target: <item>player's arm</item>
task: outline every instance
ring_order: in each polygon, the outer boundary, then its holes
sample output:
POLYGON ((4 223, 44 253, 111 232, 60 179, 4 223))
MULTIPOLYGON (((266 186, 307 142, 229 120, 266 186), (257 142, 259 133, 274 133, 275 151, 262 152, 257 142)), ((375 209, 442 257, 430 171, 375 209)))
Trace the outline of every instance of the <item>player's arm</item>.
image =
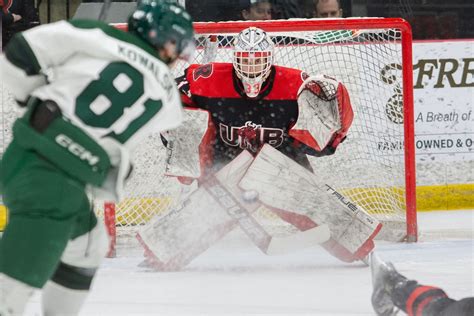
POLYGON ((69 23, 62 21, 16 34, 9 43, 6 48, 0 64, 3 81, 20 105, 24 105, 32 91, 47 83, 47 74, 52 66, 62 63, 64 59, 72 54, 70 45, 64 45, 61 47, 57 47, 57 42, 66 43, 70 43, 65 37, 63 42, 59 39, 66 36, 66 29, 69 23))
POLYGON ((111 53, 111 47, 116 46, 116 41, 112 42, 113 33, 124 33, 112 27, 96 21, 83 21, 78 20, 70 22, 61 21, 45 25, 39 28, 33 28, 15 35, 7 46, 0 62, 1 73, 4 78, 3 82, 7 85, 8 89, 20 103, 25 102, 29 96, 36 88, 45 84, 55 75, 54 68, 75 55, 83 53, 101 58, 108 58, 111 53))
POLYGON ((9 90, 20 105, 24 105, 28 97, 33 90, 38 87, 46 84, 46 78, 41 71, 41 67, 33 50, 29 44, 25 39, 22 33, 17 33, 11 40, 7 46, 2 56, 0 56, 0 73, 2 77, 2 82, 7 86, 9 90))
POLYGON ((309 76, 301 86, 298 92, 298 97, 299 115, 296 123, 289 132, 289 138, 307 154, 315 156, 320 156, 333 154, 338 146, 345 138, 353 120, 353 112, 348 93, 346 87, 335 79, 324 75, 309 76))

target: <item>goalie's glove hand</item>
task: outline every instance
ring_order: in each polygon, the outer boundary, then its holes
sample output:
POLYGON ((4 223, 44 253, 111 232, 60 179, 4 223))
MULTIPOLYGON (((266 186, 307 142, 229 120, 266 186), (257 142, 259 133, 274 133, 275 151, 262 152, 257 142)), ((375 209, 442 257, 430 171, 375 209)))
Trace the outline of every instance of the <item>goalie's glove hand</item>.
POLYGON ((324 101, 330 101, 335 99, 337 95, 337 90, 340 83, 335 79, 325 75, 318 75, 316 76, 311 76, 306 79, 299 89, 298 96, 299 96, 306 90, 310 91, 314 95, 320 99, 324 101))
POLYGON ((317 156, 332 154, 345 137, 348 130, 352 122, 353 116, 352 108, 347 90, 343 84, 335 79, 324 75, 309 76, 301 86, 297 94, 298 98, 299 113, 298 120, 293 128, 289 131, 289 135, 320 153, 317 156))

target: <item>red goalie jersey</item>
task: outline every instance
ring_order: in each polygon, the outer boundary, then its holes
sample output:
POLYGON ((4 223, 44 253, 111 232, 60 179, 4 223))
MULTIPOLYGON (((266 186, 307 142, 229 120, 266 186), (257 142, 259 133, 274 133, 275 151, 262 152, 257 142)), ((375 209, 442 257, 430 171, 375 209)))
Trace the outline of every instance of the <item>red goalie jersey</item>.
POLYGON ((176 79, 185 106, 207 110, 210 118, 208 131, 204 140, 200 147, 201 157, 204 157, 205 170, 215 171, 232 160, 244 149, 254 153, 266 142, 307 168, 311 169, 306 155, 322 156, 334 153, 337 146, 344 139, 352 121, 353 114, 346 88, 339 82, 334 95, 338 102, 338 115, 340 119, 340 129, 335 132, 327 144, 322 149, 309 131, 295 129, 298 121, 300 109, 298 102, 299 90, 303 83, 319 97, 324 98, 324 89, 315 89, 314 84, 306 84, 305 79, 309 76, 300 70, 277 66, 272 66, 270 74, 263 84, 258 95, 253 98, 248 97, 241 81, 237 76, 231 63, 214 63, 203 65, 192 65, 185 71, 185 75, 176 79))

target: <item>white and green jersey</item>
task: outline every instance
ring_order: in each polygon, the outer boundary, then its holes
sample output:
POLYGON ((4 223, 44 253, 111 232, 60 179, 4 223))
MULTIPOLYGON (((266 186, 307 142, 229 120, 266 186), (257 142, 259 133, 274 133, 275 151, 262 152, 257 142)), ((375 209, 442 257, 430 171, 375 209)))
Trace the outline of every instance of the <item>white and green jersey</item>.
POLYGON ((182 108, 177 88, 167 65, 159 60, 153 48, 134 36, 97 21, 76 20, 78 21, 62 21, 34 28, 13 39, 6 52, 6 59, 2 63, 11 63, 8 73, 9 84, 19 100, 24 96, 31 95, 43 100, 53 100, 59 105, 65 118, 97 140, 106 137, 112 137, 131 150, 139 138, 151 133, 170 129, 178 126, 182 120, 182 108))

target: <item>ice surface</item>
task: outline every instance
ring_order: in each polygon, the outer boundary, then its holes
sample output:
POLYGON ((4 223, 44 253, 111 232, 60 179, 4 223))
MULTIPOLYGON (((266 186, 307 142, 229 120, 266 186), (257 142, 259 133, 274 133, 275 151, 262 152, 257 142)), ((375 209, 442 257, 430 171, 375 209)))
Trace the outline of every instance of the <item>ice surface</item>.
MULTIPOLYGON (((282 256, 265 256, 247 240, 243 233, 235 231, 196 260, 182 272, 160 273, 138 266, 142 259, 140 253, 123 254, 114 259, 106 259, 95 281, 93 289, 81 315, 374 315, 370 303, 371 287, 370 268, 361 263, 349 264, 341 263, 318 247, 282 256)), ((412 244, 379 242, 376 249, 382 259, 392 261, 399 271, 426 284, 441 286, 454 298, 458 299, 467 296, 474 296, 474 211, 425 212, 419 214, 420 242, 412 244)), ((40 299, 37 294, 28 309, 28 315, 37 315, 40 299)))

